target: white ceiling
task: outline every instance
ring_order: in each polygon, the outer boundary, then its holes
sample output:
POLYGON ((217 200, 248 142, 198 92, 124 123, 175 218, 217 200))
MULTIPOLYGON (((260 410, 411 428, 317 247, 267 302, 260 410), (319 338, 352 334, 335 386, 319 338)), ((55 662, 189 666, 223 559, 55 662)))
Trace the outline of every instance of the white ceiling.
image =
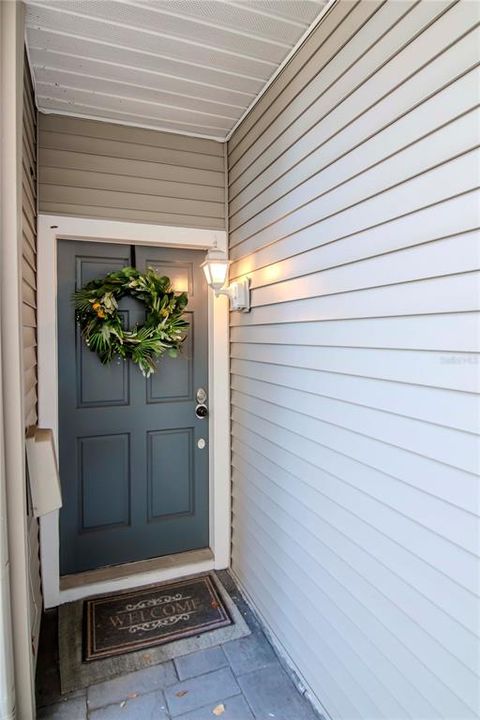
POLYGON ((44 111, 80 116, 209 137, 224 140, 321 12, 327 0, 27 0, 27 44, 35 82, 38 107, 44 111))

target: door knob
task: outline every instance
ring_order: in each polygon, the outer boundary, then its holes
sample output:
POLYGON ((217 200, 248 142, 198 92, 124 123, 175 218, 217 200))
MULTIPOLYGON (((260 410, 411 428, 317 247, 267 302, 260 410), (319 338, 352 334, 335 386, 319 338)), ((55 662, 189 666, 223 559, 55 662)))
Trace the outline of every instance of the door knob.
POLYGON ((208 411, 207 406, 203 404, 200 404, 196 406, 195 411, 196 415, 199 419, 203 419, 207 417, 208 413, 208 411))

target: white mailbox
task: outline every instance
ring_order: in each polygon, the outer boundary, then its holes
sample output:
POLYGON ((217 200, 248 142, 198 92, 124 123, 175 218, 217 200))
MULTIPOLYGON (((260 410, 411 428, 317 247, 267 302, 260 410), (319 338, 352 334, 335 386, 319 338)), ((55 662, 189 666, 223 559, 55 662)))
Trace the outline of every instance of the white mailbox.
POLYGON ((26 440, 27 463, 33 510, 35 517, 41 516, 60 508, 62 504, 61 488, 52 430, 34 427, 29 429, 26 440))

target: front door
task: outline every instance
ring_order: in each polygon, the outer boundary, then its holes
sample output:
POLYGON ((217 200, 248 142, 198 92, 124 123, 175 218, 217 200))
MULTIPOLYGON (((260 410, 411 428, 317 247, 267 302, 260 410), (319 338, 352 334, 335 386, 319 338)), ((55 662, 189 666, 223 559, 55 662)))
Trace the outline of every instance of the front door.
MULTIPOLYGON (((126 246, 120 244, 60 241, 58 250, 59 452, 59 461, 64 503, 60 515, 60 554, 62 575, 108 565, 140 560, 207 547, 209 543, 208 512, 208 419, 198 419, 195 412, 197 391, 201 388, 208 392, 207 288, 200 266, 204 254, 200 251, 126 246), (134 362, 119 360, 104 366, 86 346, 76 326, 71 298, 74 291, 89 281, 132 264, 142 272, 151 266, 160 274, 169 276, 176 289, 189 291, 186 315, 189 326, 180 358, 160 358, 155 374, 146 380, 134 362)), ((143 322, 145 314, 142 304, 126 296, 118 306, 128 326, 143 322)))

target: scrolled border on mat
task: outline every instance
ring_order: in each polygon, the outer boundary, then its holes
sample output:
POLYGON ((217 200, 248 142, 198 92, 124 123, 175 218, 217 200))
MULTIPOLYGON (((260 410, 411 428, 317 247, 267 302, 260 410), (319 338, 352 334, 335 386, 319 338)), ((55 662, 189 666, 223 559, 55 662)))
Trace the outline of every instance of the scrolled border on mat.
MULTIPOLYGON (((196 582, 204 581, 204 585, 212 600, 218 603, 220 617, 203 625, 196 625, 191 628, 187 628, 179 632, 175 631, 164 637, 145 639, 138 639, 124 645, 100 650, 95 647, 94 605, 98 603, 107 602, 121 597, 130 598, 150 592, 148 588, 143 588, 91 598, 84 600, 83 639, 83 661, 88 662, 120 655, 127 653, 143 650, 147 651, 158 645, 164 645, 182 639, 198 635, 202 633, 230 625, 234 623, 226 607, 222 603, 222 599, 211 573, 193 578, 169 581, 165 586, 169 588, 174 587, 183 587, 196 582)), ((153 586, 159 588, 165 587, 163 583, 153 586)))

